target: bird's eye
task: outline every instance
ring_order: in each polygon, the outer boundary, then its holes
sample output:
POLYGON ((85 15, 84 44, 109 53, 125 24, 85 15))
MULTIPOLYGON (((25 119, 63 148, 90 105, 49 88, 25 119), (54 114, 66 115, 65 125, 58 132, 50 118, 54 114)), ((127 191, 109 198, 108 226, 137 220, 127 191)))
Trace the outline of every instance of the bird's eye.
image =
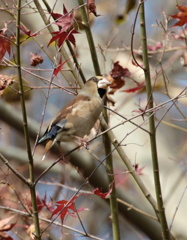
POLYGON ((93 77, 92 80, 93 82, 98 83, 98 79, 95 77, 93 77))

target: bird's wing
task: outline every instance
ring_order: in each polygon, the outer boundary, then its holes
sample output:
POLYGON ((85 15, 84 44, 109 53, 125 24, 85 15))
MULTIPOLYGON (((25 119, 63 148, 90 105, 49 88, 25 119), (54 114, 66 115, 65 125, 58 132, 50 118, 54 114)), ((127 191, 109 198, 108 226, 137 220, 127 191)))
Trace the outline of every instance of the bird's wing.
POLYGON ((37 144, 39 144, 47 140, 54 139, 58 133, 58 132, 62 131, 67 121, 66 119, 62 119, 62 120, 57 123, 58 124, 51 125, 47 128, 43 136, 38 142, 37 144))
POLYGON ((84 101, 90 101, 90 97, 81 95, 78 95, 71 101, 59 112, 58 113, 46 130, 44 134, 39 140, 37 144, 39 144, 47 140, 54 139, 58 133, 62 131, 64 129, 67 122, 67 118, 66 120, 67 115, 71 114, 74 108, 75 110, 80 103, 84 101))

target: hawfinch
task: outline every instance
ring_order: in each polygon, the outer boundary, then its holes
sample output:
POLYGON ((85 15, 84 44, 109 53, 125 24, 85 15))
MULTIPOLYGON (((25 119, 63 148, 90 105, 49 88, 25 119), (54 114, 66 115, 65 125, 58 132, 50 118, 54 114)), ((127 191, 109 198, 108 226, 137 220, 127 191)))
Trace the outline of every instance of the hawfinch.
POLYGON ((64 142, 75 141, 78 139, 84 142, 83 137, 89 134, 91 130, 94 126, 102 111, 103 107, 103 98, 106 92, 108 87, 111 83, 108 79, 103 77, 97 76, 89 79, 76 97, 71 101, 60 111, 59 111, 46 130, 43 136, 39 140, 37 144, 44 142, 46 142, 45 153, 42 159, 43 161, 47 153, 53 145, 57 142, 60 149, 60 142, 64 142))

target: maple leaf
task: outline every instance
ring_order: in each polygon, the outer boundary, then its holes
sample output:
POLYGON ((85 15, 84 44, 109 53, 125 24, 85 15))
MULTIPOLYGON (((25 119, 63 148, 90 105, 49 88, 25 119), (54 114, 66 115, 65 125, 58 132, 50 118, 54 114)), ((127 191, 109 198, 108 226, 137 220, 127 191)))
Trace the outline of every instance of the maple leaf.
POLYGON ((110 86, 111 90, 110 89, 109 94, 113 94, 119 89, 125 85, 125 81, 121 78, 116 78, 116 80, 115 78, 113 82, 110 86))
POLYGON ((52 202, 47 203, 47 199, 46 201, 47 197, 45 193, 44 199, 41 199, 42 204, 41 205, 42 207, 46 207, 48 211, 52 212, 53 211, 52 202))
POLYGON ((115 179, 115 187, 118 188, 118 187, 127 185, 127 184, 129 177, 129 172, 128 170, 120 171, 122 170, 118 171, 120 170, 114 172, 116 173, 114 175, 115 179))
POLYGON ((67 201, 68 200, 63 200, 56 202, 56 206, 57 206, 55 210, 52 213, 51 217, 52 217, 57 214, 60 216, 62 222, 63 224, 64 219, 67 214, 72 214, 73 211, 73 213, 77 212, 75 206, 75 201, 78 197, 79 196, 74 196, 71 200, 67 201), (71 210, 72 212, 69 211, 71 210))
POLYGON ((18 26, 18 28, 24 32, 28 37, 33 37, 38 35, 38 33, 31 33, 31 31, 29 30, 25 30, 27 29, 23 26, 18 26))
POLYGON ((140 168, 139 169, 139 164, 135 164, 134 166, 135 170, 138 174, 139 175, 144 175, 142 172, 145 167, 146 166, 144 166, 140 168))
POLYGON ((56 13, 51 13, 51 14, 56 21, 55 24, 59 26, 60 26, 61 30, 62 31, 66 31, 70 30, 74 22, 73 12, 69 13, 68 14, 67 8, 66 10, 64 3, 63 5, 63 15, 56 13))
POLYGON ((127 68, 123 68, 119 63, 119 61, 113 63, 113 68, 110 72, 110 74, 114 79, 117 78, 124 77, 128 77, 130 76, 130 72, 127 68))
POLYGON ((80 33, 73 29, 74 20, 73 13, 74 12, 68 13, 68 12, 64 5, 63 6, 63 15, 56 13, 51 13, 51 14, 56 21, 55 24, 58 25, 60 30, 52 33, 53 35, 53 36, 50 41, 49 40, 48 47, 52 42, 56 41, 58 42, 58 46, 61 47, 64 42, 64 41, 69 40, 76 48, 76 43, 75 38, 73 34, 80 33))
POLYGON ((0 74, 0 96, 3 95, 4 92, 7 87, 13 83, 13 78, 7 75, 4 75, 0 74))
POLYGON ((59 31, 51 33, 54 35, 49 42, 48 45, 49 46, 52 42, 57 41, 58 41, 58 46, 61 47, 64 42, 64 41, 68 40, 75 46, 76 46, 76 42, 74 37, 73 34, 80 33, 75 30, 71 30, 70 32, 65 32, 59 31))
POLYGON ((129 77, 131 73, 130 72, 128 69, 129 68, 123 68, 119 63, 119 61, 113 63, 113 68, 110 72, 111 77, 115 80, 113 82, 110 86, 111 90, 112 89, 109 93, 109 94, 113 94, 119 89, 125 85, 125 81, 124 79, 125 77, 129 77))
POLYGON ((171 27, 182 26, 187 23, 187 7, 183 6, 176 5, 180 12, 179 12, 176 14, 170 16, 175 19, 179 19, 180 20, 171 27))
POLYGON ((35 54, 31 52, 30 53, 31 57, 30 58, 30 65, 33 66, 37 66, 39 64, 43 63, 43 57, 41 55, 35 54))
POLYGON ((62 62, 62 58, 60 58, 59 64, 55 69, 54 67, 53 75, 56 76, 59 72, 60 71, 62 70, 64 64, 68 61, 70 60, 68 58, 66 61, 62 62))
POLYGON ((10 54, 10 45, 11 41, 10 43, 9 39, 5 33, 1 30, 0 33, 0 63, 3 58, 6 52, 8 52, 9 56, 10 54))
POLYGON ((112 192, 112 188, 110 188, 108 192, 103 193, 101 189, 97 188, 93 190, 93 193, 98 196, 99 196, 104 199, 108 198, 111 192, 112 192))
POLYGON ((15 217, 16 216, 13 216, 0 220, 0 239, 7 240, 14 240, 6 233, 4 232, 9 231, 15 226, 15 223, 9 223, 11 219, 15 217))
POLYGON ((159 42, 154 45, 155 46, 148 45, 147 48, 149 51, 155 51, 161 49, 163 46, 161 42, 159 42))
POLYGON ((39 212, 43 209, 44 205, 43 202, 37 194, 36 199, 38 211, 39 212))
POLYGON ((143 83, 138 84, 138 86, 136 87, 124 90, 121 90, 121 92, 125 92, 130 93, 135 92, 139 90, 140 90, 145 87, 145 82, 141 82, 143 83))
MULTIPOLYGON (((44 204, 43 200, 40 198, 38 194, 36 194, 36 200, 38 211, 38 212, 42 212, 41 211, 45 205, 44 204)), ((30 197, 27 201, 27 205, 30 210, 32 210, 32 205, 30 197)), ((44 198, 45 200, 45 197, 44 198)))
POLYGON ((101 16, 97 14, 96 9, 95 0, 87 0, 88 8, 89 12, 93 13, 96 17, 101 16))

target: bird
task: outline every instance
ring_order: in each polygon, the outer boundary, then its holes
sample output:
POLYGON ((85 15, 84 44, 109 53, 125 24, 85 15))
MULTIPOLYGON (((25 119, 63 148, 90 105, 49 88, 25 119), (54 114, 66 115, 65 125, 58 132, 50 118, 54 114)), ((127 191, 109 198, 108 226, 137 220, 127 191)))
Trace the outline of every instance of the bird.
POLYGON ((62 109, 58 112, 47 128, 43 136, 38 140, 37 145, 45 142, 45 152, 42 158, 43 161, 47 154, 54 144, 57 143, 61 152, 60 142, 69 142, 73 141, 76 142, 77 140, 81 141, 82 145, 86 147, 86 141, 83 137, 89 134, 91 130, 94 126, 100 115, 103 109, 104 105, 104 97, 111 82, 107 77, 99 76, 94 76, 89 79, 85 84, 76 97, 72 100, 62 109))

